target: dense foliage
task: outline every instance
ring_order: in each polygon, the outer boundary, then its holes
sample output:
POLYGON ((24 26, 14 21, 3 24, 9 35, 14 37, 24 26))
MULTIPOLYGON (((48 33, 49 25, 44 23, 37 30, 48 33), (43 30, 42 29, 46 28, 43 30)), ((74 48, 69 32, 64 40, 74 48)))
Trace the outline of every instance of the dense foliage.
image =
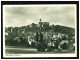
MULTIPOLYGON (((33 39, 38 42, 38 39, 39 41, 40 42, 42 42, 40 43, 45 42, 43 40, 47 38, 46 37, 43 39, 43 34, 40 33, 40 37, 41 35, 40 40, 37 38, 39 38, 39 36, 37 32, 40 32, 40 28, 38 27, 31 27, 27 26, 23 26, 21 27, 16 27, 12 28, 14 27, 9 27, 7 28, 6 26, 5 31, 6 33, 7 31, 8 35, 5 35, 5 39, 7 39, 5 41, 6 45, 15 46, 19 46, 32 47, 37 47, 39 51, 40 49, 40 47, 39 49, 40 45, 43 52, 45 50, 43 48, 46 46, 43 44, 44 45, 40 44, 39 44, 36 46, 35 42, 31 42, 31 44, 29 44, 29 43, 28 39, 29 41, 28 36, 32 37, 30 38, 33 39), (33 33, 36 33, 36 35, 35 37, 33 33), (29 32, 30 32, 30 33, 29 34, 29 32), (38 46, 39 46, 39 47, 38 47, 38 46)), ((71 38, 75 36, 75 29, 70 27, 63 26, 57 25, 51 25, 53 26, 49 26, 41 27, 41 32, 47 32, 53 34, 51 33, 56 33, 56 34, 60 33, 63 34, 67 34, 69 36, 68 40, 69 40, 73 39, 71 38)), ((58 48, 58 45, 61 40, 61 39, 58 38, 57 42, 55 43, 56 47, 53 48, 58 48)), ((61 47, 64 49, 66 48, 63 46, 67 44, 63 44, 61 47)), ((63 37, 62 40, 65 40, 66 38, 67 37, 63 37)), ((48 40, 50 40, 49 38, 48 40)), ((47 47, 50 48, 48 50, 51 48, 47 47)))

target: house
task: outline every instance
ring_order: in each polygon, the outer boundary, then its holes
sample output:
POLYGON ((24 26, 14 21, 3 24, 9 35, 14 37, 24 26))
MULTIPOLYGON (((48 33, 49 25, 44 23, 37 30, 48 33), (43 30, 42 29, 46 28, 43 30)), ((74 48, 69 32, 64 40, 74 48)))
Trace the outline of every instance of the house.
POLYGON ((33 23, 32 22, 31 27, 37 27, 37 24, 33 23))
POLYGON ((58 44, 58 48, 61 49, 62 49, 61 46, 62 45, 65 43, 68 44, 69 41, 67 40, 63 40, 58 44))

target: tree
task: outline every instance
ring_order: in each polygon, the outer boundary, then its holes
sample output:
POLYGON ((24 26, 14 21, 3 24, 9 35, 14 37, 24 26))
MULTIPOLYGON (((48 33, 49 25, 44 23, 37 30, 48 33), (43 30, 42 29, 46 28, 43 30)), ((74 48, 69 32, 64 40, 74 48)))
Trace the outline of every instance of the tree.
POLYGON ((68 48, 68 46, 65 42, 62 46, 61 44, 61 48, 64 50, 68 48))
POLYGON ((40 41, 42 44, 43 40, 43 35, 40 31, 40 41))
POLYGON ((36 33, 36 39, 35 39, 38 43, 39 36, 37 31, 36 33))

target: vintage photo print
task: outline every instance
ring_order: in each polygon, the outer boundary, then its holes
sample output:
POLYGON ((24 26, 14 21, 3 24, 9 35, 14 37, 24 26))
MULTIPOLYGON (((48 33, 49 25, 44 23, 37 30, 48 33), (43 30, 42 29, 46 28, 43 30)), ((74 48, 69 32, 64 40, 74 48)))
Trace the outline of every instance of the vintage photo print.
POLYGON ((20 4, 21 5, 17 4, 13 5, 14 4, 6 4, 1 6, 3 7, 2 10, 3 11, 2 13, 3 17, 2 15, 3 23, 3 43, 2 41, 3 47, 3 51, 2 55, 3 53, 3 58, 44 58, 42 57, 49 58, 47 57, 51 58, 64 57, 62 58, 67 57, 65 58, 73 57, 77 57, 77 50, 78 52, 77 47, 78 47, 77 44, 78 44, 77 39, 77 5, 75 4, 24 4, 26 5, 20 4))

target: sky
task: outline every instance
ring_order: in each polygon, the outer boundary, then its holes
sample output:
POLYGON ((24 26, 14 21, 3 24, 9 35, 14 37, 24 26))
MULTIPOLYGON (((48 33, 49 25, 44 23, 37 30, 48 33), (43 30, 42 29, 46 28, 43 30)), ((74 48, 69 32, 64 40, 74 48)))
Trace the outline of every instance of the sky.
POLYGON ((7 5, 8 6, 4 6, 3 11, 4 9, 3 14, 4 18, 3 18, 5 22, 4 25, 5 23, 5 27, 17 27, 31 25, 29 24, 34 23, 38 24, 41 17, 43 23, 44 22, 49 22, 50 25, 60 25, 64 26, 73 27, 74 29, 75 25, 75 17, 76 19, 75 15, 76 17, 75 11, 76 13, 75 5, 27 5, 23 6, 17 5, 19 6, 15 5, 11 5, 13 6, 7 5))

